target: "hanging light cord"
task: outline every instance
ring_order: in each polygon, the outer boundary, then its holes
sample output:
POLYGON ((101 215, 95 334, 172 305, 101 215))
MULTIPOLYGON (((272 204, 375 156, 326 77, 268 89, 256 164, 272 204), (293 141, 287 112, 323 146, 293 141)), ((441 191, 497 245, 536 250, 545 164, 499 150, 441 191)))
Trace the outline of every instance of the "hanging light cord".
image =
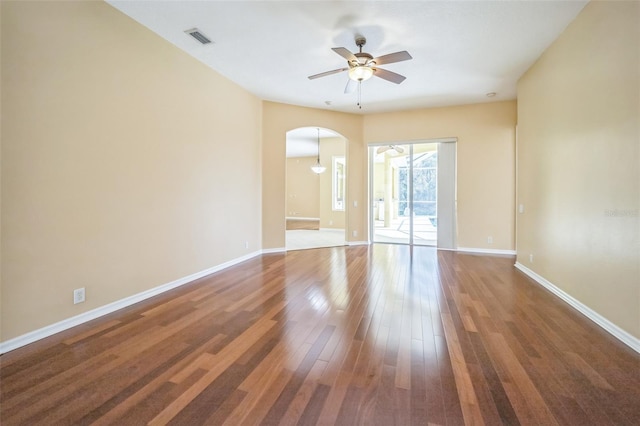
POLYGON ((358 83, 358 92, 357 97, 358 95, 357 106, 360 108, 358 109, 362 109, 361 98, 361 88, 362 80, 359 80, 358 83))
POLYGON ((319 126, 317 129, 317 136, 318 134, 317 141, 317 164, 320 165, 320 144, 319 146, 320 140, 320 135, 319 126))

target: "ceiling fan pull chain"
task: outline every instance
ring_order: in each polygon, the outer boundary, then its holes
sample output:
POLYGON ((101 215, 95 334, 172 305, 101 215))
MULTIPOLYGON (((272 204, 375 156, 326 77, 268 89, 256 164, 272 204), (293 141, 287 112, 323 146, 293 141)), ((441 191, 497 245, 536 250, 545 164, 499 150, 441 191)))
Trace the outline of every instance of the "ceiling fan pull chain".
POLYGON ((358 81, 358 99, 357 104, 360 110, 362 108, 361 101, 361 88, 362 80, 358 81))

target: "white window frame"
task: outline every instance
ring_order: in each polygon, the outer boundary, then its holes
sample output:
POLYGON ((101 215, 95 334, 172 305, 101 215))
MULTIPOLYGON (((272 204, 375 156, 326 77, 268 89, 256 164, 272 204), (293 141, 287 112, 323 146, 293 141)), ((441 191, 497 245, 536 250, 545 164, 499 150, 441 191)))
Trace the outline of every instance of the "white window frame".
POLYGON ((332 211, 345 211, 346 195, 346 156, 332 156, 332 211), (342 173, 340 176, 340 169, 342 173), (340 164, 342 167, 338 167, 340 164), (341 198, 337 198, 341 195, 341 198))

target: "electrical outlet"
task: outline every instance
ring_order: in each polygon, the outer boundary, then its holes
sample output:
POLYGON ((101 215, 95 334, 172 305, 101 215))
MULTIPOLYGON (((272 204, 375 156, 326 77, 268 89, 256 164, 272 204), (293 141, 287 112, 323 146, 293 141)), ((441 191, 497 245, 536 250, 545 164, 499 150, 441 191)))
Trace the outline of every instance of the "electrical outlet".
POLYGON ((524 204, 519 204, 519 206, 518 210, 520 214, 523 214, 525 210, 525 208, 524 204))
POLYGON ((85 288, 78 288, 80 289, 75 289, 73 292, 73 300, 74 304, 78 304, 84 302, 85 302, 85 288))
POLYGON ((358 234, 357 230, 356 230, 352 231, 352 233, 353 237, 357 237, 358 235, 358 234))
POLYGON ((487 238, 488 244, 492 244, 493 243, 493 239, 492 236, 490 236, 487 238))
POLYGON ((245 241, 245 249, 248 249, 249 248, 249 244, 248 241, 245 241))
POLYGON ((533 263, 534 261, 534 259, 533 254, 530 254, 529 259, 530 263, 533 263))

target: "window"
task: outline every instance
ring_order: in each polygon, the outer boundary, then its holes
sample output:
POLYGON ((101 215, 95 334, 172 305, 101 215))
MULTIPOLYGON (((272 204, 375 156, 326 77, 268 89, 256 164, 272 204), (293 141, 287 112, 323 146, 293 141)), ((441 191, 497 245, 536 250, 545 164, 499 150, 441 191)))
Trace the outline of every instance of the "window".
POLYGON ((346 166, 345 157, 333 157, 332 180, 332 209, 335 211, 344 211, 345 203, 345 172, 346 166))

